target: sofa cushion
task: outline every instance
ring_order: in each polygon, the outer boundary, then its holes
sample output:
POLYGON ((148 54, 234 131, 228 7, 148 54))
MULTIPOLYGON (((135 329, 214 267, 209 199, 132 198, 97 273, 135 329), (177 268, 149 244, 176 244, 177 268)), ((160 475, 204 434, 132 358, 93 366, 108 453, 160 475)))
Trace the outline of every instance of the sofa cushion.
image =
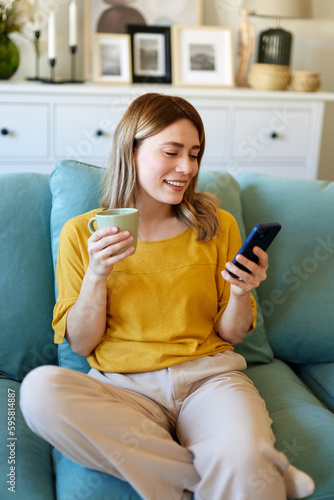
POLYGON ((53 364, 57 362, 56 349, 53 340, 51 321, 54 303, 53 270, 50 243, 50 229, 49 225, 51 204, 51 198, 47 175, 27 173, 0 174, 0 211, 2 215, 0 244, 1 270, 0 302, 1 306, 0 351, 0 374, 6 377, 21 381, 26 373, 36 366, 43 364, 53 364))
POLYGON ((63 226, 67 220, 99 206, 99 200, 101 196, 100 184, 101 174, 105 169, 70 160, 65 160, 57 163, 51 175, 49 180, 52 197, 52 204, 50 225, 51 227, 51 242, 54 270, 56 266, 60 233, 63 226))
MULTIPOLYGON (((54 272, 56 268, 59 241, 61 229, 67 220, 99 206, 99 200, 101 196, 100 185, 101 175, 105 169, 70 160, 65 160, 57 163, 51 175, 49 180, 52 197, 52 204, 50 225, 51 227, 51 243, 54 272)), ((90 367, 86 358, 74 353, 71 349, 66 339, 63 344, 58 344, 58 362, 60 366, 69 368, 86 373, 89 371, 90 367)), ((57 294, 56 280, 54 280, 55 292, 57 298, 57 294)))
POLYGON ((56 476, 56 492, 57 500, 71 500, 75 499, 96 500, 140 500, 141 498, 128 483, 108 474, 91 469, 86 468, 76 463, 62 455, 58 450, 54 449, 53 454, 56 476))
POLYGON ((23 499, 44 500, 55 500, 54 493, 53 467, 51 451, 51 446, 31 431, 25 423, 19 407, 19 399, 20 383, 8 379, 0 378, 0 423, 0 438, 1 442, 0 453, 1 472, 0 479, 0 494, 1 500, 23 499))
POLYGON ((311 389, 314 394, 334 413, 334 363, 310 363, 306 364, 292 366, 298 375, 311 389))
POLYGON ((259 174, 243 173, 237 177, 242 189, 242 202, 245 225, 248 232, 256 223, 267 222, 280 222, 283 228, 269 251, 270 263, 268 278, 258 290, 262 310, 270 342, 276 357, 295 363, 334 362, 334 343, 332 311, 334 300, 334 183, 327 182, 277 178, 259 174))
MULTIPOLYGON (((60 232, 66 220, 99 206, 100 193, 99 184, 104 169, 69 160, 65 160, 58 162, 50 178, 50 186, 52 194, 51 226, 52 248, 54 268, 56 267, 60 232)), ((218 196, 221 206, 233 214, 238 222, 243 240, 245 236, 245 231, 242 218, 242 210, 240 198, 240 187, 233 177, 228 174, 213 172, 202 172, 198 186, 199 191, 210 191, 218 196)), ((245 356, 247 362, 270 362, 274 357, 267 338, 262 315, 259 308, 258 313, 258 324, 255 330, 245 338, 243 342, 237 347, 237 351, 245 356)), ((67 341, 58 346, 59 365, 85 372, 90 369, 86 358, 73 354, 67 341)))
MULTIPOLYGON (((315 479, 316 486, 315 492, 307 498, 315 500, 334 499, 334 477, 333 473, 334 453, 334 433, 330 431, 334 425, 334 414, 324 407, 316 397, 284 362, 275 359, 271 364, 253 365, 247 368, 246 373, 252 380, 266 402, 266 406, 273 421, 273 429, 276 439, 276 448, 286 454, 291 464, 307 473, 315 479)), ((251 481, 255 487, 264 488, 264 477, 259 470, 259 477, 251 481)))

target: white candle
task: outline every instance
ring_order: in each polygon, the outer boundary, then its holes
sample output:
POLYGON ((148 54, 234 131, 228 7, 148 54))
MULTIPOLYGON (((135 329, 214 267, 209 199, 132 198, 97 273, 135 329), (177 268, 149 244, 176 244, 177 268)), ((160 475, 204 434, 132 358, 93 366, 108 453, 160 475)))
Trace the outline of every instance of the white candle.
POLYGON ((40 29, 39 8, 39 0, 31 0, 32 6, 33 6, 34 24, 34 29, 35 31, 39 31, 40 29))
POLYGON ((55 13, 51 12, 49 16, 48 23, 48 58, 51 59, 55 59, 56 57, 56 40, 55 13))
POLYGON ((78 40, 77 20, 78 16, 77 11, 77 4, 75 0, 71 0, 71 2, 69 8, 69 45, 70 47, 77 46, 78 40))

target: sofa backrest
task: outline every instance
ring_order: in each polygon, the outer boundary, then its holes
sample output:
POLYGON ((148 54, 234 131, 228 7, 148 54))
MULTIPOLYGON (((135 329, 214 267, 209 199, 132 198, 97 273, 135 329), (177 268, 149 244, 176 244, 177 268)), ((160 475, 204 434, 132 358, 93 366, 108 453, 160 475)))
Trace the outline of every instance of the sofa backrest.
MULTIPOLYGON (((334 183, 273 178, 257 174, 240 174, 237 181, 227 174, 203 171, 197 189, 213 192, 218 196, 221 206, 232 213, 237 219, 243 238, 257 222, 281 221, 283 229, 269 250, 270 266, 267 279, 258 290, 260 306, 257 329, 245 339, 237 349, 249 362, 269 362, 273 356, 272 347, 276 356, 289 362, 334 362, 334 343, 332 306, 334 302, 334 183), (267 339, 268 332, 271 348, 267 339)), ((20 381, 28 371, 38 365, 57 363, 51 323, 54 303, 54 267, 56 263, 59 237, 62 226, 69 218, 97 207, 100 195, 99 182, 104 169, 72 161, 58 162, 50 179, 50 193, 48 176, 42 174, 24 173, 0 175, 0 211, 3 217, 0 233, 0 251, 1 259, 0 292, 1 321, 0 328, 0 376, 20 381), (51 235, 50 230, 50 210, 51 214, 51 235)), ((73 354, 66 342, 58 347, 60 364, 83 371, 89 368, 86 359, 73 354)))
POLYGON ((250 231, 254 224, 265 222, 281 222, 282 229, 268 252, 270 257, 268 277, 258 290, 259 297, 269 339, 276 357, 295 363, 320 362, 334 362, 334 186, 334 182, 274 178, 265 175, 244 173, 236 177, 242 188, 242 200, 243 214, 246 230, 250 231))
MULTIPOLYGON (((50 178, 50 187, 52 195, 51 226, 53 260, 55 269, 57 258, 60 232, 64 224, 68 219, 90 210, 99 207, 100 192, 99 183, 105 169, 65 159, 57 164, 50 178)), ((234 215, 239 225, 243 240, 246 236, 242 216, 242 211, 239 185, 233 177, 228 174, 213 172, 201 172, 198 191, 208 191, 216 194, 222 207, 234 215)), ((270 362, 273 358, 273 353, 270 347, 265 330, 263 318, 259 308, 258 315, 258 323, 256 329, 239 345, 237 350, 245 356, 248 362, 270 362)), ((80 371, 87 372, 89 367, 86 359, 73 353, 66 341, 58 346, 59 361, 60 365, 80 371)))
POLYGON ((0 343, 0 376, 20 381, 28 371, 41 364, 53 364, 57 362, 57 358, 50 319, 52 315, 54 303, 53 272, 50 242, 50 224, 51 194, 48 187, 48 175, 27 173, 0 174, 0 211, 1 215, 0 244, 1 267, 0 280, 0 343))

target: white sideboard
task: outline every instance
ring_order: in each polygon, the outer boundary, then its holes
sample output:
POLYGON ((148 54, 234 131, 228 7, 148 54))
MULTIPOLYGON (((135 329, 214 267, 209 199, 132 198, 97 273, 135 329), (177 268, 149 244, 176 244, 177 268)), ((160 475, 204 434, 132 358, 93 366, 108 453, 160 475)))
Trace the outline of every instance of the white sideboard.
POLYGON ((147 92, 163 92, 181 96, 193 103, 202 116, 206 131, 206 148, 202 168, 227 171, 234 175, 244 171, 262 172, 277 176, 311 179, 316 179, 320 152, 325 102, 334 100, 334 94, 328 93, 266 92, 238 88, 234 89, 180 88, 167 85, 144 85, 108 86, 89 84, 58 84, 50 85, 41 83, 13 81, 0 83, 0 173, 26 171, 50 173, 58 160, 68 158, 97 165, 106 166, 114 131, 127 106, 138 96, 147 92))

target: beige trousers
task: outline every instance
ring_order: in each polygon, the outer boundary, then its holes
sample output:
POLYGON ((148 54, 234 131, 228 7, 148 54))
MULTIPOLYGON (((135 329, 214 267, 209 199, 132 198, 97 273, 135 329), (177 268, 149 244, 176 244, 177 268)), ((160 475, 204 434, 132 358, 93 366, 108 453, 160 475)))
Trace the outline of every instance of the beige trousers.
POLYGON ((22 383, 20 405, 28 426, 37 434, 52 444, 66 456, 84 466, 111 474, 129 482, 144 500, 179 500, 186 497, 185 490, 193 491, 195 500, 282 500, 287 497, 282 473, 289 467, 286 457, 275 450, 271 422, 263 401, 250 380, 241 371, 247 366, 244 357, 228 351, 153 372, 129 374, 103 374, 93 369, 88 375, 56 366, 42 366, 29 373, 22 383))

